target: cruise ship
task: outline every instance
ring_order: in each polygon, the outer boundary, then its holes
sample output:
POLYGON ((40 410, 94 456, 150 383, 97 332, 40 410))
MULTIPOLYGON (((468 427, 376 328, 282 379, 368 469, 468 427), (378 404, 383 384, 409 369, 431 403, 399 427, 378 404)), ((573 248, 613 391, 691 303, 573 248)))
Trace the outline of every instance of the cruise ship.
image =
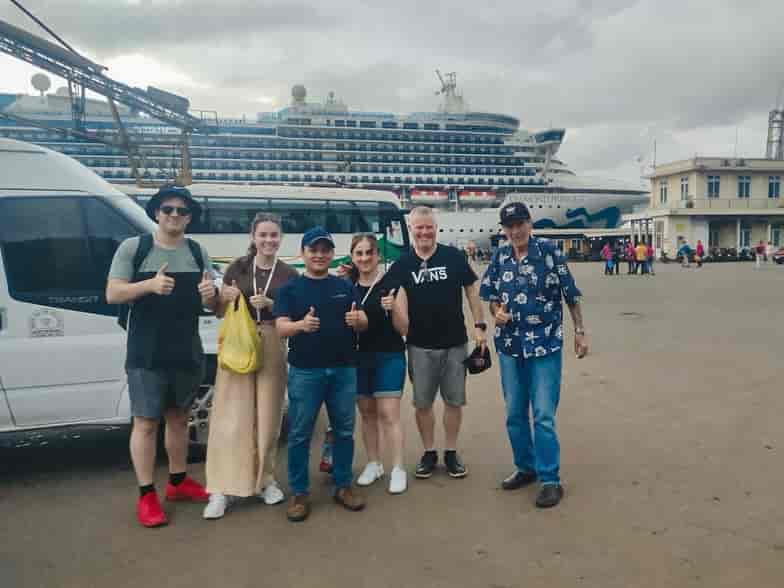
MULTIPOLYGON (((436 111, 405 114, 353 111, 331 92, 324 101, 310 101, 303 85, 293 86, 290 105, 277 111, 260 113, 254 119, 213 117, 199 132, 190 135, 189 147, 193 181, 254 184, 326 185, 395 191, 405 207, 422 204, 454 210, 496 207, 510 195, 527 202, 533 211, 536 228, 611 228, 618 225, 622 214, 648 199, 646 190, 617 181, 591 180, 576 175, 556 156, 565 136, 565 128, 551 128, 532 133, 522 128, 519 120, 511 116, 470 110, 457 88, 455 73, 440 75, 442 103, 436 111)), ((40 95, 0 94, 0 123, 0 136, 31 142, 68 154, 113 183, 160 182, 170 181, 181 161, 180 130, 141 113, 118 107, 125 128, 143 156, 144 167, 135 174, 124 150, 84 137, 68 136, 53 129, 73 127, 72 102, 65 88, 46 95, 49 84, 37 77, 40 95)), ((116 138, 118 131, 108 102, 89 98, 82 129, 110 141, 116 138)))

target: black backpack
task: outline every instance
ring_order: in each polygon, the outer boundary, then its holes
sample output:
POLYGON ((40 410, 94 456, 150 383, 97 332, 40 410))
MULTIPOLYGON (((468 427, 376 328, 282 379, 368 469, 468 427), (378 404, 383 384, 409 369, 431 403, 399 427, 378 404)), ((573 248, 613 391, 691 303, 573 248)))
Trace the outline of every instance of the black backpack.
MULTIPOLYGON (((139 237, 139 245, 135 253, 132 264, 133 270, 133 283, 143 262, 152 249, 154 242, 153 234, 146 233, 139 237)), ((186 238, 191 253, 199 268, 200 273, 205 272, 204 262, 201 249, 197 242, 189 238, 186 238)), ((128 320, 130 313, 130 304, 119 304, 118 318, 117 323, 125 330, 127 330, 128 320)))

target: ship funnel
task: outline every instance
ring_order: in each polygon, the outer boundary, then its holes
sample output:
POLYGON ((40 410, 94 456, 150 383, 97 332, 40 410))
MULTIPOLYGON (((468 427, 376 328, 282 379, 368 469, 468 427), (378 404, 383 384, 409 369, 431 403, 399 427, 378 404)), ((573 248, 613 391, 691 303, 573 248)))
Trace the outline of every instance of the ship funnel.
POLYGON ((766 154, 766 158, 774 160, 784 160, 784 85, 783 83, 777 95, 776 108, 769 113, 769 123, 766 154))

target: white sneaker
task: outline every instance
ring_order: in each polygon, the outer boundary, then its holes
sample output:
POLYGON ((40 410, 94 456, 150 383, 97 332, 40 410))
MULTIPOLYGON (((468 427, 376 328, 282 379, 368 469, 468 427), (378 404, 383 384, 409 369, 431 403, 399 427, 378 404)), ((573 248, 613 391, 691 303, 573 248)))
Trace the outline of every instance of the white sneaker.
POLYGON ((407 474, 405 470, 398 466, 394 466, 390 474, 390 482, 388 491, 392 494, 401 494, 407 490, 407 474))
POLYGON ((384 472, 382 464, 375 462, 369 462, 364 469, 357 480, 357 484, 360 486, 368 486, 370 485, 383 476, 384 472))
POLYGON ((228 499, 226 495, 219 493, 214 493, 209 495, 209 501, 203 512, 203 518, 208 520, 213 519, 218 519, 224 516, 228 503, 228 499))
POLYGON ((262 489, 261 497, 266 505, 273 505, 281 503, 285 500, 285 496, 283 492, 280 488, 277 482, 272 482, 262 489))

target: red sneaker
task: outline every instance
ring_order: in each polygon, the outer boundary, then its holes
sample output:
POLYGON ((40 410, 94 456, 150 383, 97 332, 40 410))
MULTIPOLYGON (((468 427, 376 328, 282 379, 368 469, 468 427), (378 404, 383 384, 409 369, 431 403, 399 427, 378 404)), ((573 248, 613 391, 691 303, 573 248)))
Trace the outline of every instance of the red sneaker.
POLYGON ((209 502, 209 495, 203 486, 189 477, 186 477, 181 483, 175 486, 167 482, 166 491, 166 500, 171 501, 209 502))
POLYGON ((160 504, 157 493, 153 492, 149 492, 139 498, 137 504, 137 519, 142 526, 149 528, 163 526, 168 524, 167 518, 160 504))

